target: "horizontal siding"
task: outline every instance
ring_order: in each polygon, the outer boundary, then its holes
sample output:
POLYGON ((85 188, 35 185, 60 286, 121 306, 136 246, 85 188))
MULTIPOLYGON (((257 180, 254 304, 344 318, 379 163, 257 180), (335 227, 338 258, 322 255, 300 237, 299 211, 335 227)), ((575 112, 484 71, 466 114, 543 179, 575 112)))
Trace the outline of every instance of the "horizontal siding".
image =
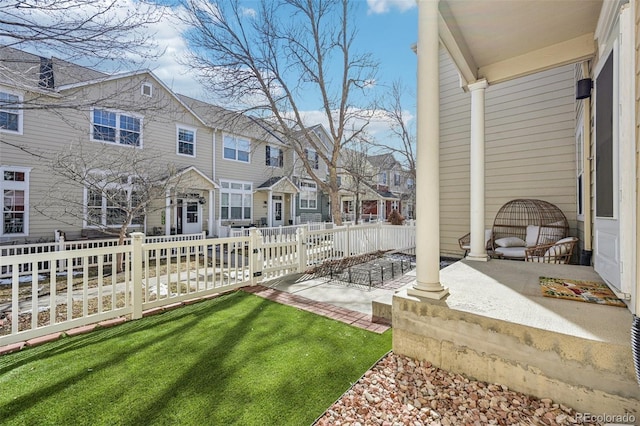
MULTIPOLYGON (((575 132, 574 65, 568 65, 488 87, 486 93, 485 117, 486 203, 485 226, 490 227, 499 208, 509 200, 517 198, 538 198, 557 204, 569 219, 573 235, 577 234, 575 180, 575 132)), ((471 96, 459 88, 456 69, 447 55, 441 51, 440 60, 441 83, 440 88, 441 117, 440 151, 441 223, 440 247, 443 255, 462 255, 457 239, 469 231, 470 103, 471 96)))

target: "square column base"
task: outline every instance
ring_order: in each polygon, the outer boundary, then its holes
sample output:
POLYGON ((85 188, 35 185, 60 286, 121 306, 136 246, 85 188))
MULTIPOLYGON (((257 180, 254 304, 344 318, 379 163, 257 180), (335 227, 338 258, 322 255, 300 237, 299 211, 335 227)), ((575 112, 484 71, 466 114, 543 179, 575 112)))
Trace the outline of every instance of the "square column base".
POLYGON ((434 300, 438 300, 442 299, 447 296, 449 292, 448 288, 444 287, 437 291, 431 291, 423 290, 413 287, 407 288, 407 294, 414 297, 430 299, 434 300))
POLYGON ((465 257, 466 260, 477 261, 481 261, 486 262, 490 260, 490 256, 486 254, 482 255, 474 255, 470 254, 465 257))

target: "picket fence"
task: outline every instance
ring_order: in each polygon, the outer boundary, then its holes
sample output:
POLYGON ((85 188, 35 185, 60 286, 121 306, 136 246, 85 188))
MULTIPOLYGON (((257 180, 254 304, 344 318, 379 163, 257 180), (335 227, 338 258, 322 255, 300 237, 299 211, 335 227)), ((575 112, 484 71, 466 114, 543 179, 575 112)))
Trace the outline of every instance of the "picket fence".
POLYGON ((260 229, 252 228, 248 235, 225 238, 210 238, 198 237, 163 239, 134 232, 124 245, 99 244, 89 247, 37 250, 26 250, 0 255, 0 267, 8 276, 0 281, 0 347, 73 328, 121 317, 140 319, 144 312, 178 304, 248 285, 253 285, 286 275, 305 271, 310 267, 331 260, 383 250, 393 250, 412 253, 415 248, 415 227, 376 224, 372 225, 349 225, 325 229, 310 230, 300 226, 294 234, 262 235, 260 229))

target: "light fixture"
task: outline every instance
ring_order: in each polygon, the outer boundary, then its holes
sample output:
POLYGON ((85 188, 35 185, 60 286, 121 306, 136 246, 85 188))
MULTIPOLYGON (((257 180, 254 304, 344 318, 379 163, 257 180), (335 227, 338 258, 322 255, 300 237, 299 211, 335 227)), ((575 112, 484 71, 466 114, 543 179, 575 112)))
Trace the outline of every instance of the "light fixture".
POLYGON ((576 100, 589 98, 591 95, 592 83, 592 79, 588 78, 578 80, 576 87, 576 100))

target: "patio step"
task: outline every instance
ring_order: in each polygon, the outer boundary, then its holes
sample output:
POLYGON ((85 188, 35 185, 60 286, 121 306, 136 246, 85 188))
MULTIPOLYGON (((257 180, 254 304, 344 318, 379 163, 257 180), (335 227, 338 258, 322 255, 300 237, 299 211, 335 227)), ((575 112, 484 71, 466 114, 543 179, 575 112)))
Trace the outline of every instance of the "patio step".
POLYGON ((460 261, 441 271, 441 283, 449 289, 450 295, 442 300, 417 299, 403 291, 393 297, 393 352, 429 361, 438 367, 491 383, 498 383, 541 398, 549 398, 582 412, 612 415, 630 413, 640 419, 640 388, 636 380, 630 343, 631 312, 624 308, 543 297, 539 288, 539 276, 601 281, 592 268, 568 265, 550 265, 500 260, 486 262, 460 261))

